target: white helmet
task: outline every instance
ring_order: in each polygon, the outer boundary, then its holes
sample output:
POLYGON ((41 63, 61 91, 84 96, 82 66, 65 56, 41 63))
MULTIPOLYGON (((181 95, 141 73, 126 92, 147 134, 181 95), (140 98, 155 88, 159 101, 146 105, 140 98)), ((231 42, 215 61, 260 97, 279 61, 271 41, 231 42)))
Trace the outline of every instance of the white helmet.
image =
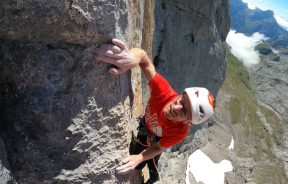
POLYGON ((191 106, 192 114, 192 123, 195 124, 199 124, 205 121, 211 117, 213 115, 214 111, 214 98, 212 94, 205 88, 197 87, 192 87, 190 88, 186 88, 185 91, 187 94, 189 98, 191 106))

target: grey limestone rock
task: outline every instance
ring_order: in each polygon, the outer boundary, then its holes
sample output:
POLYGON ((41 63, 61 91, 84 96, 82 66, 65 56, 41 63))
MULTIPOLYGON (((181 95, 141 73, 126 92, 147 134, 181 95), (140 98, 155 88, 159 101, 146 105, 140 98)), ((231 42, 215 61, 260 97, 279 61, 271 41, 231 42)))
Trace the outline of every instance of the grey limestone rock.
MULTIPOLYGON (((141 113, 141 83, 139 70, 134 70, 116 78, 107 75, 108 65, 95 62, 93 53, 96 46, 101 43, 105 43, 116 37, 126 42, 129 47, 140 46, 150 53, 158 70, 169 80, 174 88, 179 91, 188 86, 204 86, 210 89, 215 96, 225 76, 225 39, 229 29, 229 11, 228 0, 190 1, 158 0, 154 1, 126 0, 98 0, 94 1, 84 0, 47 1, 43 0, 16 0, 12 1, 2 0, 0 4, 0 121, 0 134, 6 144, 8 164, 11 169, 11 177, 20 183, 140 183, 139 171, 123 176, 116 175, 115 169, 122 159, 128 155, 128 145, 131 137, 130 132, 136 123, 135 117, 141 113)), ((200 136, 194 144, 181 147, 181 158, 171 159, 170 167, 174 163, 185 162, 185 158, 207 139, 200 136)), ((171 183, 183 183, 185 176, 185 165, 177 165, 177 177, 171 183)), ((147 86, 143 85, 143 101, 147 100, 147 86)), ((173 176, 173 169, 165 174, 173 176)), ((195 136, 191 135, 188 142, 195 136)))
POLYGON ((0 29, 0 37, 8 39, 28 41, 42 41, 54 43, 61 42, 86 45, 90 43, 105 41, 110 38, 115 36, 126 35, 125 33, 131 31, 129 14, 129 2, 124 0, 105 1, 67 0, 64 1, 52 0, 48 2, 44 0, 37 1, 29 0, 17 0, 13 1, 5 0, 0 3, 1 26, 0 29))
POLYGON ((163 0, 161 1, 156 1, 155 22, 155 35, 153 45, 153 56, 155 64, 159 70, 172 84, 175 89, 179 92, 183 92, 185 87, 196 86, 201 86, 206 87, 211 90, 215 96, 225 77, 225 70, 226 66, 225 61, 225 40, 230 28, 230 23, 229 4, 227 0, 213 0, 205 1, 197 0, 193 1, 187 0, 163 0))
POLYGON ((2 139, 0 137, 0 182, 1 184, 4 183, 14 183, 14 180, 12 176, 11 175, 11 169, 8 162, 7 157, 7 155, 5 145, 2 139))
POLYGON ((129 1, 125 0, 103 1, 68 0, 64 1, 44 1, 24 0, 8 1, 0 1, 0 74, 1 107, 0 114, 0 133, 6 143, 9 163, 14 178, 20 183, 140 183, 139 171, 124 176, 116 175, 115 169, 122 159, 128 155, 130 125, 135 121, 132 112, 132 101, 137 94, 133 93, 134 88, 131 84, 131 80, 137 80, 134 74, 128 73, 115 79, 107 74, 108 65, 96 62, 94 58, 94 51, 97 44, 108 42, 115 37, 123 40, 130 46, 141 46, 143 19, 145 7, 143 1, 129 1))

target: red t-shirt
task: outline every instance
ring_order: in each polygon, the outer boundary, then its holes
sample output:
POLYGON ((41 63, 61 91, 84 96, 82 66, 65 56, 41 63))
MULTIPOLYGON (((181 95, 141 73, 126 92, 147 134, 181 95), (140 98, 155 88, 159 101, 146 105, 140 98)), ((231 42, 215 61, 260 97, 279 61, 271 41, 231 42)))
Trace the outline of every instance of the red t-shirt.
POLYGON ((148 84, 151 90, 150 98, 147 105, 145 112, 145 118, 146 126, 152 135, 156 135, 161 138, 159 142, 162 148, 168 148, 181 142, 188 135, 189 131, 189 125, 176 121, 171 121, 166 118, 163 113, 163 110, 168 103, 175 99, 178 95, 172 88, 168 82, 160 74, 156 73, 154 77, 148 84))

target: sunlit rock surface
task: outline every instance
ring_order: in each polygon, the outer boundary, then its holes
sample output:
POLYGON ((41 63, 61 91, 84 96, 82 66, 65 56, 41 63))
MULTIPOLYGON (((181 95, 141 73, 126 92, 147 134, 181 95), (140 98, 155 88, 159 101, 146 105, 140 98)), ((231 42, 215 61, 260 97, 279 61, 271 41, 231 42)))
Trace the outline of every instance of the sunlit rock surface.
MULTIPOLYGON (((150 20, 143 20, 146 4, 142 1, 129 1, 125 0, 107 1, 31 1, 1 1, 0 6, 1 23, 0 30, 0 72, 1 108, 0 112, 1 120, 0 126, 1 136, 5 143, 9 164, 8 166, 1 153, 1 165, 11 172, 7 181, 23 183, 86 183, 140 183, 136 172, 125 176, 118 176, 115 172, 116 167, 122 159, 128 155, 128 148, 130 133, 130 126, 135 120, 132 114, 133 100, 137 98, 133 92, 139 83, 131 84, 131 80, 137 80, 136 76, 130 73, 114 78, 107 74, 108 65, 96 62, 94 52, 96 45, 102 43, 109 42, 112 38, 116 37, 126 42, 128 46, 141 46, 143 22, 150 20)), ((1 143, 1 152, 5 147, 1 143)))
MULTIPOLYGON (((0 154, 1 174, 5 174, 3 181, 25 183, 140 183, 139 173, 135 172, 122 176, 115 175, 115 169, 121 160, 128 155, 128 145, 130 141, 132 127, 137 126, 134 118, 143 112, 141 93, 141 85, 143 85, 144 104, 149 93, 145 84, 141 84, 139 68, 116 78, 107 75, 108 65, 94 61, 94 49, 98 44, 107 42, 116 37, 126 42, 129 47, 136 46, 144 48, 152 56, 158 71, 166 77, 177 91, 189 86, 206 86, 216 95, 225 77, 225 39, 229 29, 229 12, 227 0, 207 1, 142 1, 138 0, 92 1, 83 0, 79 1, 40 1, 24 0, 10 1, 5 0, 0 2, 0 89, 1 93, 0 134, 3 142, 0 146, 4 152, 0 154)), ((172 170, 167 169, 166 176, 173 175, 172 183, 178 182, 183 183, 185 179, 186 160, 192 151, 202 145, 203 140, 200 135, 193 143, 173 148, 181 153, 189 149, 185 157, 179 155, 172 170)), ((193 135, 186 140, 190 143, 193 135)))

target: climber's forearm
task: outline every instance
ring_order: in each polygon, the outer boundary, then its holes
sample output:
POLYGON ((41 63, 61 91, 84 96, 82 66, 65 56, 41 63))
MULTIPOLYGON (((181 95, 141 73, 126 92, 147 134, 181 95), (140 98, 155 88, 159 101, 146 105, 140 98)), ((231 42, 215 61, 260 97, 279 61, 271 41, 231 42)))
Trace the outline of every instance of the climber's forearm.
POLYGON ((142 162, 153 158, 161 153, 164 149, 163 147, 162 149, 159 143, 157 143, 153 145, 148 148, 138 155, 141 156, 142 162))
POLYGON ((134 169, 141 163, 145 161, 153 158, 161 153, 164 149, 163 147, 162 149, 159 143, 157 143, 153 145, 145 150, 141 153, 137 155, 131 155, 127 157, 123 160, 123 165, 119 167, 116 168, 117 172, 120 174, 124 174, 134 169))
POLYGON ((134 56, 138 58, 139 60, 139 65, 144 73, 148 81, 149 81, 155 77, 156 71, 154 65, 152 61, 149 57, 145 51, 139 48, 134 48, 130 49, 130 52, 134 54, 134 56))

